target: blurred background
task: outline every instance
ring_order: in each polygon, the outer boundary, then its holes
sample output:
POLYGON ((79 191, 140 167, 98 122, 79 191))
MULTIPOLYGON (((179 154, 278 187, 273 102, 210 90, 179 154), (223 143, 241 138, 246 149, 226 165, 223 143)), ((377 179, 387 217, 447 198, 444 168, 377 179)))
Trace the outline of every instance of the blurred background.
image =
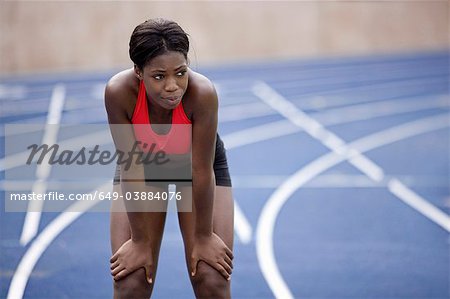
POLYGON ((129 1, 1 1, 0 6, 0 47, 1 59, 0 70, 3 75, 42 71, 107 70, 131 66, 128 54, 128 40, 135 26, 149 18, 162 17, 176 20, 190 35, 192 44, 191 59, 194 64, 206 65, 236 62, 266 61, 292 58, 397 53, 447 49, 449 40, 448 21, 448 1, 310 1, 300 2, 266 1, 259 2, 183 1, 172 2, 140 1, 135 2, 129 1))
MULTIPOLYGON (((0 12, 0 298, 112 298, 112 284, 109 272, 109 214, 95 212, 92 205, 74 205, 62 213, 34 212, 15 213, 5 212, 4 201, 8 192, 33 192, 38 184, 42 190, 90 192, 111 188, 112 171, 94 180, 79 172, 84 183, 63 181, 54 168, 44 177, 20 180, 20 173, 29 170, 20 159, 21 151, 5 154, 5 125, 30 124, 96 124, 108 127, 103 96, 105 84, 116 72, 133 66, 127 54, 129 38, 136 25, 150 18, 160 17, 175 20, 191 35, 191 67, 212 79, 219 95, 219 131, 227 149, 235 202, 235 256, 232 289, 232 298, 449 298, 450 165, 449 30, 449 1, 413 1, 160 1, 0 1, 0 12), (8 171, 14 171, 16 177, 8 176, 8 171)), ((168 215, 153 298, 194 298, 185 266, 183 247, 176 216, 168 215)), ((54 134, 52 141, 91 146, 100 142, 112 146, 107 128, 101 137, 90 132, 77 139, 54 134)), ((14 138, 27 138, 18 131, 14 138)), ((26 132, 39 132, 30 126, 26 132)))

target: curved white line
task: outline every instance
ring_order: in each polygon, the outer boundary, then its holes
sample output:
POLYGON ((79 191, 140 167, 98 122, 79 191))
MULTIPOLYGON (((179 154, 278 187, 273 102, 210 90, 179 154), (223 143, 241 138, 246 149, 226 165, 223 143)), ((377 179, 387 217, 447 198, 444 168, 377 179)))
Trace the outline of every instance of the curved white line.
MULTIPOLYGON (((38 260, 53 240, 68 226, 85 212, 101 201, 97 200, 93 201, 81 201, 72 205, 62 213, 57 216, 38 236, 22 258, 12 279, 9 289, 7 299, 21 299, 23 295, 29 277, 38 260)), ((100 188, 95 190, 107 192, 111 189, 111 181, 100 186, 100 188)))
MULTIPOLYGON (((54 239, 68 226, 84 213, 101 201, 95 201, 84 201, 78 202, 72 205, 65 211, 56 217, 38 236, 23 256, 13 276, 9 289, 7 299, 22 299, 29 277, 37 262, 54 239)), ((238 236, 243 243, 247 244, 251 241, 252 229, 248 221, 237 204, 236 202, 234 206, 236 224, 235 229, 238 236)), ((109 192, 112 184, 108 182, 95 189, 91 194, 95 192, 109 192)))
MULTIPOLYGON (((7 299, 21 299, 30 275, 35 265, 43 253, 53 240, 69 225, 85 212, 90 209, 93 205, 83 205, 84 201, 71 206, 51 222, 38 236, 22 258, 10 284, 7 299), (73 212, 74 210, 83 212, 73 212)), ((235 211, 237 218, 235 229, 238 236, 244 244, 250 243, 251 239, 252 229, 248 221, 235 201, 235 211)), ((68 139, 60 143, 67 147, 77 146, 82 140, 84 145, 91 140, 96 140, 96 144, 102 144, 110 142, 110 137, 107 131, 103 131, 84 136, 68 139)), ((111 183, 107 183, 99 188, 110 187, 111 183)), ((12 168, 15 165, 7 165, 12 168)), ((21 153, 16 156, 27 154, 21 153)), ((21 163, 25 159, 21 159, 21 163)))
MULTIPOLYGON (((311 116, 319 121, 325 126, 343 124, 363 120, 367 120, 379 117, 395 115, 410 112, 420 111, 438 108, 445 108, 449 107, 447 99, 443 97, 437 100, 425 100, 421 97, 419 101, 413 100, 408 101, 409 105, 397 106, 389 106, 389 101, 381 102, 374 104, 363 105, 357 105, 350 108, 343 108, 328 110, 324 112, 312 113, 311 116), (345 119, 332 116, 341 113, 347 115, 345 119)), ((257 126, 231 133, 223 137, 227 148, 229 149, 247 144, 251 144, 273 138, 291 134, 302 131, 302 128, 294 125, 288 120, 280 120, 257 126)), ((9 155, 0 159, 0 171, 4 171, 22 165, 29 155, 28 150, 14 155, 9 155)), ((9 132, 8 126, 14 126, 14 134, 22 134, 42 130, 42 128, 30 125, 5 124, 5 131, 9 132)), ((107 129, 104 136, 95 134, 85 136, 95 140, 106 136, 108 139, 101 142, 111 142, 111 137, 107 129)), ((61 146, 70 147, 65 142, 73 141, 69 144, 80 144, 76 137, 59 142, 61 146)), ((0 131, 0 137, 4 134, 0 131)))
MULTIPOLYGON (((278 214, 285 203, 296 190, 316 176, 348 158, 335 152, 331 152, 318 158, 299 170, 285 181, 270 197, 264 206, 257 224, 256 237, 256 242, 257 256, 261 270, 266 281, 273 292, 276 298, 294 298, 282 277, 275 260, 273 245, 273 232, 278 214)), ((376 148, 401 140, 421 134, 449 127, 448 114, 442 114, 438 116, 425 118, 420 120, 407 123, 361 138, 349 144, 349 147, 356 149, 360 154, 376 148)))
MULTIPOLYGON (((49 106, 44 134, 41 143, 44 144, 54 144, 57 140, 61 118, 66 96, 66 90, 64 84, 57 84, 53 90, 49 106)), ((44 203, 41 201, 32 201, 28 203, 28 208, 26 213, 21 235, 20 239, 20 243, 23 247, 30 242, 37 234, 41 217, 41 213, 44 203)), ((47 180, 51 171, 51 164, 47 163, 48 159, 47 157, 43 163, 36 166, 36 179, 32 187, 32 193, 45 193, 47 189, 47 180)))
MULTIPOLYGON (((23 295, 29 276, 38 260, 49 245, 63 230, 80 216, 84 212, 69 212, 75 210, 81 211, 78 206, 76 207, 71 207, 52 221, 35 240, 25 254, 20 263, 10 285, 7 299, 21 299, 23 295)), ((393 128, 393 132, 388 135, 392 138, 391 142, 402 139, 407 132, 401 132, 402 128, 393 128), (400 131, 400 137, 395 135, 400 131)), ((380 135, 377 133, 373 135, 382 140, 388 136, 380 135)), ((362 138, 363 143, 370 144, 371 140, 366 140, 362 138)), ((406 125, 412 125, 414 130, 418 129, 414 125, 415 122, 406 125)), ((92 206, 86 207, 82 210, 85 211, 89 210, 92 206)), ((104 188, 105 186, 110 187, 110 183, 107 183, 100 188, 104 188)), ((423 119, 424 123, 428 121, 432 118, 423 119)), ((237 142, 232 148, 238 147, 237 142)), ((242 145, 248 144, 247 142, 243 142, 242 145)), ((272 250, 269 245, 267 250, 272 250)), ((278 137, 276 136, 272 136, 271 138, 278 137)), ((262 141, 260 140, 256 140, 255 142, 262 141)), ((391 128, 386 131, 391 131, 391 128)), ((224 141, 226 136, 223 137, 224 141)))

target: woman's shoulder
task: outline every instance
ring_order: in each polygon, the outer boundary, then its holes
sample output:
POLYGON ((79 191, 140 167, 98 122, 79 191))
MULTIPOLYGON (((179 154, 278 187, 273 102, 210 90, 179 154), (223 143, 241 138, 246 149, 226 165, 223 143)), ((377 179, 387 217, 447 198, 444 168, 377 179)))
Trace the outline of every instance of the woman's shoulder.
POLYGON ((214 86, 211 80, 205 76, 204 75, 192 70, 193 69, 189 69, 189 87, 193 92, 202 93, 210 93, 215 91, 214 86))
POLYGON ((130 117, 135 104, 139 88, 139 81, 136 77, 133 68, 131 68, 120 72, 111 77, 108 81, 105 88, 105 105, 112 108, 117 111, 117 110, 121 110, 126 112, 128 117, 130 117))
POLYGON ((189 100, 195 106, 200 105, 202 106, 207 105, 211 105, 215 106, 217 103, 217 94, 214 85, 210 79, 203 75, 190 69, 189 70, 189 83, 187 92, 186 96, 189 100))
POLYGON ((113 94, 119 94, 123 95, 128 93, 132 93, 138 91, 139 85, 139 81, 136 77, 133 68, 129 68, 131 69, 124 70, 116 74, 109 79, 106 85, 106 91, 113 94))

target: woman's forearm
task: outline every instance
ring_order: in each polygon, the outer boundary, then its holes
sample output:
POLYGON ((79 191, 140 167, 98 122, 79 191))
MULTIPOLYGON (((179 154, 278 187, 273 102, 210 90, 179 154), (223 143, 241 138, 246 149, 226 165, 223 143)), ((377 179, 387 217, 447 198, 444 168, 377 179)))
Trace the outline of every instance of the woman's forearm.
POLYGON ((150 218, 148 211, 139 211, 138 206, 136 205, 143 204, 138 201, 131 200, 127 200, 128 197, 124 194, 136 194, 133 192, 139 192, 138 195, 142 192, 146 192, 146 188, 144 178, 144 173, 142 165, 138 165, 134 164, 128 171, 122 171, 121 187, 122 187, 123 198, 130 226, 131 234, 131 239, 138 242, 143 241, 149 241, 150 236, 148 235, 149 229, 148 230, 150 218), (138 179, 143 181, 135 181, 138 179))
POLYGON ((195 235, 199 237, 206 236, 210 236, 213 231, 212 225, 213 227, 213 211, 215 183, 215 178, 214 173, 212 170, 209 172, 201 171, 193 172, 193 192, 194 208, 196 213, 195 228, 195 235))

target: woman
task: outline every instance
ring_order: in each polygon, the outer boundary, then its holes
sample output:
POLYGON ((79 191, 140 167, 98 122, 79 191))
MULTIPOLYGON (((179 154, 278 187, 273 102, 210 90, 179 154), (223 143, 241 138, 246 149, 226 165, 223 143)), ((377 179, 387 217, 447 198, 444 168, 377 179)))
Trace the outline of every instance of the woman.
MULTIPOLYGON (((192 124, 192 186, 193 208, 191 213, 178 213, 179 223, 184 243, 186 261, 195 295, 200 298, 229 298, 233 256, 231 251, 233 246, 233 204, 231 186, 224 146, 217 133, 217 120, 218 100, 213 84, 205 77, 189 69, 187 55, 189 48, 188 36, 179 25, 172 21, 154 18, 137 26, 131 35, 129 53, 135 67, 121 72, 110 79, 105 90, 105 104, 110 124, 148 124, 192 124)), ((113 255, 111 259, 111 273, 114 277, 114 298, 148 298, 151 294, 156 274, 160 246, 164 228, 166 212, 131 212, 111 212, 111 243, 113 255)), ((138 165, 129 171, 122 171, 115 179, 114 191, 123 193, 136 190, 126 179, 140 174, 144 171, 138 165)), ((118 133, 112 129, 113 138, 117 149, 125 149, 136 142, 132 129, 127 133, 118 133)), ((124 202, 114 202, 114 205, 124 205, 124 202)))

